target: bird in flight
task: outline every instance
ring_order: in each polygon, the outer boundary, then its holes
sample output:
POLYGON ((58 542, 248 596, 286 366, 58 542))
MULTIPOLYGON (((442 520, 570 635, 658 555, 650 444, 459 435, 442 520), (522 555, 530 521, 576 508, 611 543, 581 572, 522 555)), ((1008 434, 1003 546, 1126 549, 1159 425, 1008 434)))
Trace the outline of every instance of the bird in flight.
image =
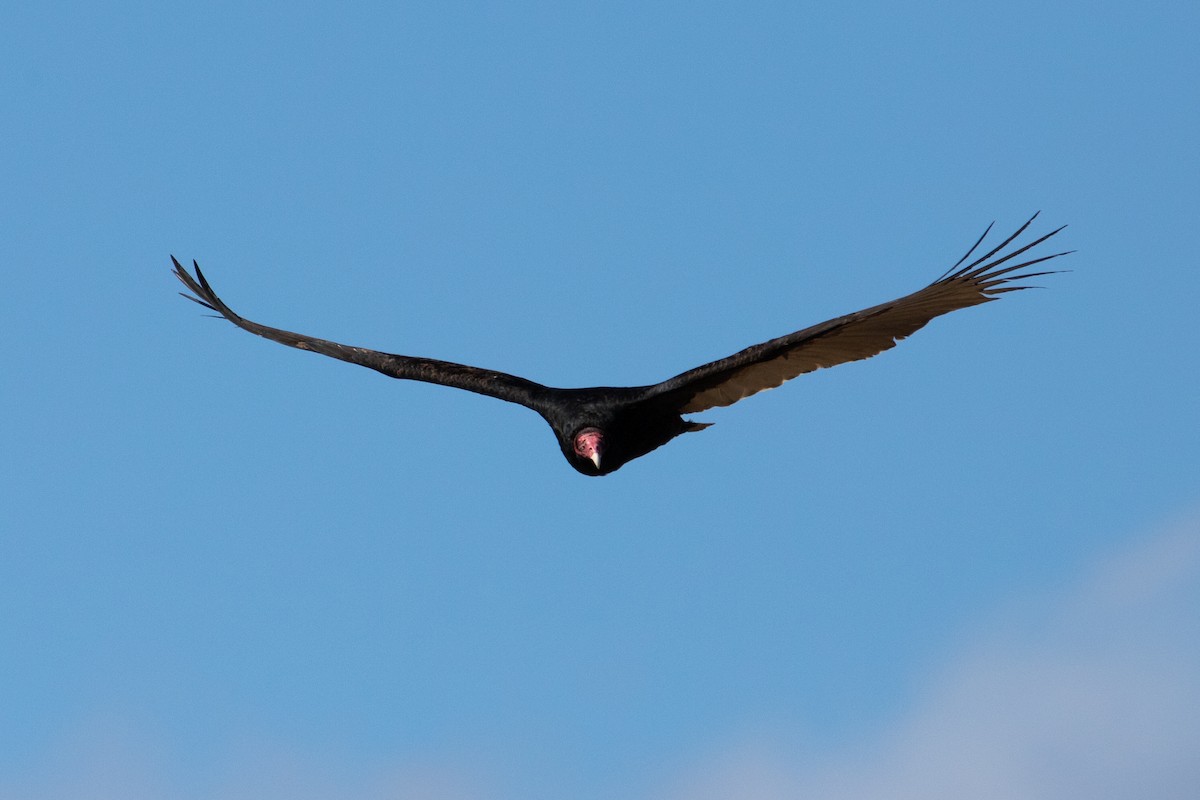
POLYGON ((427 358, 393 354, 338 343, 262 325, 239 316, 217 296, 194 260, 194 276, 173 257, 174 273, 193 294, 179 294, 215 312, 242 329, 279 343, 374 369, 390 377, 440 384, 523 405, 539 413, 552 427, 562 453, 574 469, 587 476, 604 476, 687 432, 700 430, 712 424, 683 419, 683 415, 725 406, 816 369, 868 358, 894 346, 937 316, 997 299, 1002 293, 1028 288, 1014 282, 1052 273, 1020 271, 1073 251, 1017 259, 1062 230, 1064 226, 1006 252, 1037 217, 1036 213, 1014 233, 976 259, 968 261, 991 231, 991 224, 955 266, 925 288, 895 300, 855 312, 746 348, 728 357, 699 366, 655 385, 631 387, 554 388, 502 372, 427 358))

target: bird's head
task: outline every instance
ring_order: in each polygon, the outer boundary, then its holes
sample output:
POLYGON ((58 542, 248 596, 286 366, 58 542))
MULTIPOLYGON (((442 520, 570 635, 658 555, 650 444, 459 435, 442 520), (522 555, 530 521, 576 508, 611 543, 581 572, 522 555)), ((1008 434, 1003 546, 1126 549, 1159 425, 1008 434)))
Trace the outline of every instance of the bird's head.
POLYGON ((573 452, 577 458, 591 463, 598 472, 601 468, 602 458, 605 449, 605 434, 601 429, 594 427, 585 427, 576 432, 573 437, 573 452))

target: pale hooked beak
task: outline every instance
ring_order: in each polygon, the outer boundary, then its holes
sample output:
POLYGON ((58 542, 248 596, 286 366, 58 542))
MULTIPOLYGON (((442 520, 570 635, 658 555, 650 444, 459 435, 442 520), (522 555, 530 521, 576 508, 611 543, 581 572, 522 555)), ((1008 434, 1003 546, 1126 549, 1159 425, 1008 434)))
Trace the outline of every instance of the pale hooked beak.
POLYGON ((599 428, 589 427, 578 432, 575 436, 573 445, 575 454, 579 457, 592 461, 598 472, 601 468, 601 460, 604 449, 604 434, 599 428))

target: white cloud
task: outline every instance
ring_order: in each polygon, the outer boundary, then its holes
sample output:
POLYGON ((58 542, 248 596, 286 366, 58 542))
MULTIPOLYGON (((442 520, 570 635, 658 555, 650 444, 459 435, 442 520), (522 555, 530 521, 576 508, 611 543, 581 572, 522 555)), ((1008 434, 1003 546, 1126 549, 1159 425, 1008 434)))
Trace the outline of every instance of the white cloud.
MULTIPOLYGON (((737 740, 696 761, 659 791, 630 790, 625 796, 670 800, 1045 800, 1053 798, 1189 800, 1200 795, 1200 516, 1104 561, 1068 590, 1023 599, 1006 609, 932 675, 910 708, 869 740, 832 751, 794 742, 795 736, 774 729, 737 740)), ((357 760, 339 753, 302 753, 251 746, 223 773, 202 786, 181 787, 168 779, 172 757, 150 727, 98 719, 80 729, 19 781, 0 780, 0 800, 179 800, 326 800, 481 800, 503 794, 471 763, 372 762, 365 771, 348 767, 357 760)))
POLYGON ((1191 519, 1102 564, 1071 590, 1054 597, 1039 597, 1001 615, 990 632, 967 644, 928 684, 910 710, 867 744, 832 753, 782 747, 777 740, 739 741, 656 796, 678 800, 766 800, 880 798, 895 800, 1034 800, 1055 798, 1189 800, 1200 795, 1200 520, 1191 519))

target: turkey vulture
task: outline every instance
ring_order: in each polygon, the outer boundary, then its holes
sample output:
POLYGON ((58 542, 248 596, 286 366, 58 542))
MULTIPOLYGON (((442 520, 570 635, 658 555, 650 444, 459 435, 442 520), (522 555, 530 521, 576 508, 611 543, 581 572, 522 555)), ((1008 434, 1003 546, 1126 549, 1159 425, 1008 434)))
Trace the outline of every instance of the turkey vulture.
POLYGON ((279 343, 368 367, 391 377, 437 383, 521 404, 539 413, 552 427, 564 456, 577 471, 588 476, 606 475, 683 433, 702 429, 711 424, 686 420, 681 416, 733 403, 813 370, 870 357, 891 347, 941 314, 994 300, 1002 293, 1027 288, 1012 282, 1051 273, 1018 271, 1068 253, 1044 255, 1014 264, 1008 263, 1061 231, 1061 227, 1005 254, 1001 252, 1021 235, 1036 218, 1037 214, 993 249, 963 266, 991 231, 991 224, 957 264, 929 286, 899 299, 842 316, 747 348, 726 358, 699 366, 655 385, 634 387, 552 388, 506 373, 432 359, 392 354, 340 344, 258 324, 236 314, 215 294, 194 260, 194 277, 172 256, 175 274, 194 295, 179 294, 217 313, 240 328, 279 343))

